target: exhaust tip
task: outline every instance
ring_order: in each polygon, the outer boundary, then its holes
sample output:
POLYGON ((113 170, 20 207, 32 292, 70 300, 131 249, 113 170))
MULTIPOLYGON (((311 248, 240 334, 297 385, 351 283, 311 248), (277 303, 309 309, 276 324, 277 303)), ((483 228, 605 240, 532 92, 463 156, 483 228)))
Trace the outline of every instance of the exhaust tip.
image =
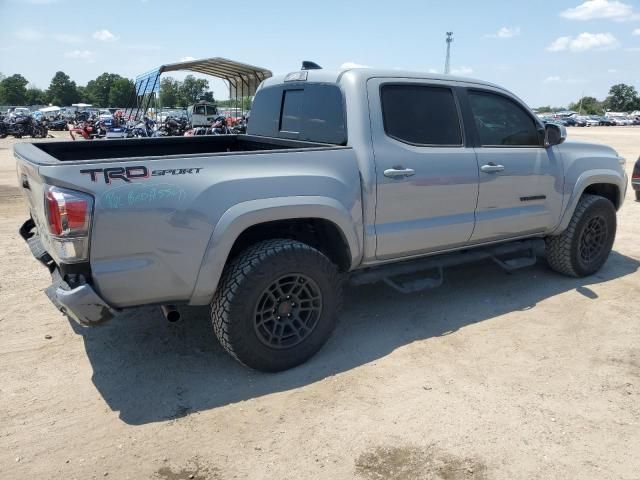
POLYGON ((165 318, 168 322, 174 323, 180 320, 181 316, 180 312, 176 308, 174 305, 162 305, 161 308, 163 314, 165 318))

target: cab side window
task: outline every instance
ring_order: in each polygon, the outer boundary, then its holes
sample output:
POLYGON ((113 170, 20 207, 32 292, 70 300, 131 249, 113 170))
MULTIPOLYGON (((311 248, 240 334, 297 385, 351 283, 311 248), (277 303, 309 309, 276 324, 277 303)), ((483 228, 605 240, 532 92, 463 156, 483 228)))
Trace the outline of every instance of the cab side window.
POLYGON ((462 132, 456 103, 451 89, 445 87, 408 84, 389 85, 382 85, 381 92, 381 99, 385 133, 390 137, 402 142, 422 146, 462 146, 462 132))
POLYGON ((482 146, 507 146, 538 147, 542 146, 541 139, 537 129, 538 125, 528 113, 520 106, 511 100, 503 96, 487 92, 470 90, 468 94, 475 124, 482 146))

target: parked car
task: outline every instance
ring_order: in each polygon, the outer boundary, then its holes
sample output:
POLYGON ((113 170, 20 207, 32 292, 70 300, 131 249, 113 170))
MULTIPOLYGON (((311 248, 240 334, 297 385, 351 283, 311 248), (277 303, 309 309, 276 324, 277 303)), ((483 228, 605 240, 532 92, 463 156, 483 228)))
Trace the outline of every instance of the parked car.
POLYGON ((636 200, 640 202, 640 156, 634 166, 632 177, 632 186, 635 192, 636 200))
POLYGON ((52 120, 48 122, 48 126, 49 130, 62 131, 67 130, 68 126, 68 122, 67 122, 66 118, 60 117, 59 118, 52 120))
POLYGON ((157 119, 158 123, 162 124, 166 122, 168 118, 178 119, 183 118, 187 118, 187 109, 162 109, 158 114, 157 119))
POLYGON ((576 122, 577 126, 589 127, 594 126, 598 126, 599 122, 594 120, 591 118, 587 116, 579 116, 577 117, 576 118, 576 122))
POLYGON ((563 126, 568 126, 566 119, 557 118, 553 117, 548 117, 542 122, 546 124, 545 125, 548 123, 552 123, 563 126))
POLYGON ((203 101, 188 107, 187 110, 187 117, 190 123, 193 127, 204 126, 210 126, 218 115, 217 106, 212 103, 203 101))
POLYGON ((108 109, 100 109, 98 112, 97 116, 99 120, 104 121, 109 121, 113 120, 113 116, 112 112, 108 109))
POLYGON ((586 127, 587 125, 586 121, 585 121, 584 117, 580 116, 575 116, 577 117, 573 117, 573 118, 575 122, 575 126, 580 127, 586 127))
POLYGON ((613 149, 604 145, 566 141, 566 128, 552 123, 544 126, 520 99, 497 85, 450 76, 389 70, 352 69, 335 72, 306 69, 263 81, 255 96, 247 134, 119 140, 107 142, 44 142, 15 144, 16 169, 31 216, 19 230, 37 258, 53 273, 52 299, 65 314, 87 325, 104 322, 125 308, 161 304, 168 321, 180 317, 175 305, 210 305, 213 330, 226 350, 246 366, 273 372, 296 366, 313 356, 327 340, 336 323, 345 281, 358 285, 382 281, 399 292, 410 293, 441 285, 443 267, 489 258, 508 271, 534 264, 538 249, 546 249, 547 262, 554 271, 579 278, 596 273, 608 259, 616 233, 616 210, 622 205, 628 181, 622 160, 613 149), (422 271, 436 271, 436 276, 415 277, 422 271))
POLYGON ((617 116, 615 117, 609 117, 616 127, 617 126, 624 126, 629 125, 629 122, 627 118, 622 116, 617 116))
POLYGON ((609 117, 603 116, 600 116, 596 117, 591 117, 593 118, 597 118, 599 126, 613 126, 616 124, 609 117))

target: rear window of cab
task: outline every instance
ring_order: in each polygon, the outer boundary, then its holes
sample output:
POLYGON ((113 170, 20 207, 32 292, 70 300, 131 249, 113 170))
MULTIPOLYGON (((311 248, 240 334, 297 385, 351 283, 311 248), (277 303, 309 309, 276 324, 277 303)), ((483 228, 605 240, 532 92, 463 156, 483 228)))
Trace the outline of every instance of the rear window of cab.
POLYGON ((340 88, 334 84, 296 82, 285 85, 279 85, 263 88, 258 91, 253 102, 247 133, 249 134, 334 144, 339 145, 345 145, 347 141, 346 123, 343 94, 340 88))

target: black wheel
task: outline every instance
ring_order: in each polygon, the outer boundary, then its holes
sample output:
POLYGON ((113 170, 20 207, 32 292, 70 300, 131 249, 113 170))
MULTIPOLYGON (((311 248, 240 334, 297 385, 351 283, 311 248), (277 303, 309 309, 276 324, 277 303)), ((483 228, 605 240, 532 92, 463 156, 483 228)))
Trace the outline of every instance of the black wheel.
POLYGON ((636 200, 640 202, 640 190, 636 190, 635 192, 636 200))
POLYGON ((547 262, 553 270, 566 275, 576 277, 582 277, 590 275, 598 271, 606 261, 612 248, 616 232, 616 212, 612 203, 607 199, 603 197, 585 194, 580 200, 567 229, 560 235, 546 238, 546 254, 547 262))
POLYGON ((342 300, 342 281, 336 266, 323 254, 309 245, 294 240, 276 239, 260 242, 250 247, 237 257, 227 266, 212 302, 211 314, 214 331, 223 347, 234 357, 246 366, 263 371, 274 372, 288 369, 303 363, 317 352, 327 340, 334 328, 342 300))

